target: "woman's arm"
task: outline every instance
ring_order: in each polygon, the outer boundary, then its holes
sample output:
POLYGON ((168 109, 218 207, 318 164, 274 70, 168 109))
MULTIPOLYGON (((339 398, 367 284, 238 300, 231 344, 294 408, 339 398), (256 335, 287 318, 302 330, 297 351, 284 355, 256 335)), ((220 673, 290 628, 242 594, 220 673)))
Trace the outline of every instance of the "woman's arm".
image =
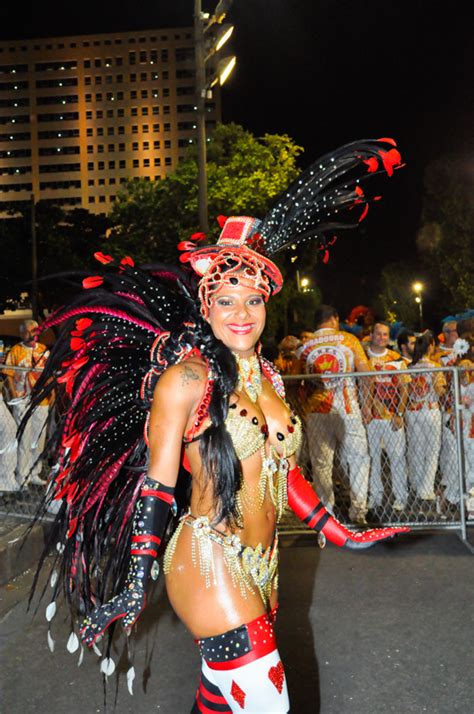
POLYGON ((164 485, 174 487, 176 483, 179 468, 183 439, 187 424, 201 400, 206 382, 206 368, 198 363, 187 361, 169 368, 161 377, 155 388, 150 416, 148 433, 150 456, 148 476, 164 485))
POLYGON ((343 546, 353 549, 361 549, 369 547, 378 541, 390 538, 398 533, 410 531, 408 527, 395 527, 371 529, 366 531, 351 531, 335 519, 325 508, 309 483, 304 478, 294 459, 290 464, 290 469, 288 473, 288 502, 290 507, 298 517, 312 529, 321 534, 331 542, 341 547, 343 546))

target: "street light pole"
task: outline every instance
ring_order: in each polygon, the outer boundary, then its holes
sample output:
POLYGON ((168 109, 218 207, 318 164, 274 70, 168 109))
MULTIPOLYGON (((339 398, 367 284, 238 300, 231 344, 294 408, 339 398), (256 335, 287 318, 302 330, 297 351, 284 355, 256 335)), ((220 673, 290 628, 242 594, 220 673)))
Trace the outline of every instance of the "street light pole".
POLYGON ((415 300, 417 300, 419 308, 420 332, 423 328, 423 306, 422 297, 421 295, 415 300))
POLYGON ((36 219, 35 198, 33 194, 31 194, 30 201, 31 223, 31 244, 32 248, 31 252, 32 282, 31 300, 32 316, 34 320, 38 320, 38 281, 37 248, 36 219))
POLYGON ((416 295, 415 302, 418 304, 419 310, 420 332, 423 328, 423 306, 422 295, 424 287, 423 283, 417 281, 417 282, 413 283, 412 288, 416 295))
POLYGON ((206 160, 207 162, 205 111, 206 87, 205 50, 204 25, 203 27, 201 0, 195 0, 194 7, 194 28, 195 50, 196 83, 197 105, 197 139, 198 161, 198 212, 200 231, 208 233, 208 209, 206 160))

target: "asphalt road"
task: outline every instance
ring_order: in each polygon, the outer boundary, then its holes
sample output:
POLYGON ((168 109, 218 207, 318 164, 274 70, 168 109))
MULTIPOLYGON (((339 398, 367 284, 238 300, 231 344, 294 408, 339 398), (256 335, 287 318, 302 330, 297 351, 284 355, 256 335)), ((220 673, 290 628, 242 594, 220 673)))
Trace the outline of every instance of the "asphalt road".
MULTIPOLYGON (((283 547, 281 555, 281 606, 277 630, 280 652, 285 665, 293 714, 415 714, 426 712, 431 714, 474 713, 474 558, 454 534, 407 535, 392 543, 379 545, 365 552, 344 551, 331 546, 321 551, 307 539, 302 546, 283 547)), ((58 613, 53 621, 54 655, 47 649, 45 613, 47 595, 35 617, 25 611, 31 572, 0 589, 0 714, 98 714, 103 711, 104 694, 98 656, 86 651, 82 665, 78 667, 78 652, 70 654, 65 650, 70 628, 66 614, 58 613)), ((114 674, 107 682, 107 711, 119 714, 187 714, 191 709, 199 671, 199 656, 192 639, 172 612, 160 586, 140 621, 135 654, 136 675, 133 698, 128 693, 125 680, 126 662, 123 637, 116 642, 114 656, 118 663, 118 681, 114 674)))

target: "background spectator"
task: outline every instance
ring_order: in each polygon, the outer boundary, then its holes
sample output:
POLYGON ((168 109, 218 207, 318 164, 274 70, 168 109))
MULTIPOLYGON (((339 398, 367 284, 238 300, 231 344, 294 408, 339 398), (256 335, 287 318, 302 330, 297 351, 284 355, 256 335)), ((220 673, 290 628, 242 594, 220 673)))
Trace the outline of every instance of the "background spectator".
POLYGON ((407 366, 412 362, 413 356, 413 351, 416 339, 416 336, 414 332, 408 329, 404 328, 399 333, 397 337, 397 345, 403 361, 405 362, 407 366))
MULTIPOLYGON (((41 372, 34 369, 43 367, 49 353, 45 345, 36 342, 36 332, 39 324, 33 320, 25 320, 20 327, 21 342, 13 346, 6 358, 6 366, 29 368, 29 371, 5 369, 10 396, 10 402, 16 424, 19 425, 29 405, 29 395, 41 372)), ((18 453, 16 477, 18 485, 27 484, 44 485, 45 481, 40 478, 42 464, 39 458, 43 450, 46 436, 46 422, 48 415, 49 403, 46 398, 35 410, 28 422, 18 447, 18 453)))
MULTIPOLYGON (((325 505, 332 509, 334 502, 333 473, 334 454, 337 444, 341 444, 343 461, 347 464, 350 486, 350 501, 349 517, 353 523, 364 524, 367 510, 367 497, 369 473, 369 456, 366 434, 359 405, 357 388, 353 378, 343 379, 330 379, 308 380, 306 402, 304 406, 311 464, 316 490, 325 505)), ((313 338, 302 345, 299 351, 302 373, 318 375, 338 374, 356 371, 367 371, 371 369, 360 343, 355 336, 339 329, 339 315, 333 306, 321 305, 315 313, 315 333, 313 338)), ((368 381, 365 381, 362 414, 370 421, 370 413, 368 381)))
MULTIPOLYGON (((424 501, 430 502, 435 500, 434 486, 441 444, 441 421, 440 400, 444 395, 446 388, 446 381, 442 372, 413 373, 409 386, 409 401, 406 413, 407 423, 408 449, 408 460, 411 480, 418 497, 424 501)), ((439 366, 432 358, 435 350, 435 342, 433 334, 428 331, 416 339, 412 364, 408 369, 423 368, 435 368, 439 366)))
POLYGON ((408 376, 402 373, 406 366, 397 353, 388 348, 390 337, 390 325, 384 322, 375 322, 367 354, 371 365, 375 371, 385 371, 394 372, 393 376, 384 374, 375 376, 372 404, 372 419, 367 426, 368 439, 371 461, 369 507, 381 507, 384 492, 381 474, 382 445, 389 459, 392 479, 392 488, 395 499, 393 505, 394 510, 401 511, 406 508, 408 495, 407 478, 406 443, 404 424, 404 417, 408 399, 407 384, 410 380, 408 376))

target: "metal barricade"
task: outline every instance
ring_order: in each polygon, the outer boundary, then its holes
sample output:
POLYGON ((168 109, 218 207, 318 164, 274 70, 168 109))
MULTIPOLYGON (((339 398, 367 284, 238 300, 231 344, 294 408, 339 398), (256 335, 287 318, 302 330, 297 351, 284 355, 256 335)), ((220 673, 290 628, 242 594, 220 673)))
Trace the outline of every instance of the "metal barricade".
MULTIPOLYGON (((432 369, 413 369, 344 374, 297 375, 284 377, 288 401, 301 418, 305 437, 297 459, 322 500, 340 521, 350 526, 404 524, 416 529, 455 529, 467 544, 467 525, 474 524, 474 369, 470 366, 432 369)), ((54 432, 55 408, 41 407, 36 422, 25 432, 21 445, 16 441, 16 429, 26 406, 25 401, 8 399, 5 371, 31 372, 31 369, 2 365, 0 369, 3 386, 0 398, 0 514, 29 519, 34 515, 47 484, 41 482, 46 480, 52 465, 40 459, 34 469, 35 479, 27 474, 25 455, 33 446, 37 457, 45 438, 54 432)), ((303 532, 307 528, 288 513, 282 526, 289 532, 303 532)), ((27 463, 29 469, 33 464, 32 457, 27 463)))
POLYGON ((305 438, 299 457, 300 463, 321 499, 340 521, 350 526, 408 525, 415 529, 455 529, 469 548, 466 525, 474 522, 474 385, 473 367, 451 368, 418 368, 351 373, 284 376, 289 401, 304 423, 305 438))

